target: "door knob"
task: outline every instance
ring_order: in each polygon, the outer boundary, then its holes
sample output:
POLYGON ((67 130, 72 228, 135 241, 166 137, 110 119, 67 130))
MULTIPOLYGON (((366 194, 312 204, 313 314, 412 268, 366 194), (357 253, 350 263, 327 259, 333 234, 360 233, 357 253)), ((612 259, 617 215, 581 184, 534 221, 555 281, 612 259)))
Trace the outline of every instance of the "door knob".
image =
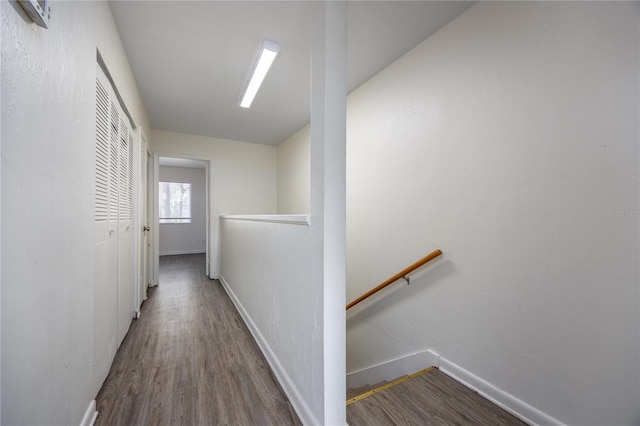
POLYGON ((143 231, 150 231, 150 227, 148 226, 143 226, 143 231))

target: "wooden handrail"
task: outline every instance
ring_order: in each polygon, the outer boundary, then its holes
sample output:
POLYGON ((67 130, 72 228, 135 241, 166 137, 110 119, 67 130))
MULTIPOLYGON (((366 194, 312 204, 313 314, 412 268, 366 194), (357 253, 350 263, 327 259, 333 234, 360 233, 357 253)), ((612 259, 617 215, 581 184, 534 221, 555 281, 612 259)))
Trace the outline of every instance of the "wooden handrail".
POLYGON ((396 281, 401 278, 405 277, 409 273, 434 259, 439 256, 442 255, 442 251, 438 249, 429 254, 391 277, 372 289, 351 302, 346 306, 346 310, 347 310, 396 281))

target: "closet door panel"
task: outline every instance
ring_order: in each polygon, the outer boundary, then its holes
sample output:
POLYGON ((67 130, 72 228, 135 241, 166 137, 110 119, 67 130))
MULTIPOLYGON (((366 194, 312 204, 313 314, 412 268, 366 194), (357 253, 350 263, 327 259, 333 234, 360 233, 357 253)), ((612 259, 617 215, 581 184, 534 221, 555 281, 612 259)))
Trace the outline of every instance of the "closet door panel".
POLYGON ((119 214, 118 229, 118 301, 117 305, 118 329, 118 346, 122 342, 129 328, 133 318, 134 308, 133 268, 132 207, 133 182, 132 177, 132 148, 133 139, 123 116, 121 116, 119 126, 119 195, 118 210, 119 214))
POLYGON ((110 203, 113 196, 110 186, 112 172, 110 163, 112 136, 112 107, 109 92, 108 81, 99 74, 96 83, 96 130, 95 153, 95 197, 94 202, 95 228, 93 310, 93 339, 92 392, 97 393, 107 375, 117 348, 115 322, 116 290, 114 286, 114 275, 111 271, 113 267, 111 253, 114 247, 110 233, 113 229, 110 213, 110 203))
POLYGON ((98 66, 96 85, 96 129, 95 152, 95 264, 94 269, 92 387, 92 392, 96 395, 108 373, 118 348, 127 333, 133 318, 134 309, 133 304, 134 281, 133 276, 133 239, 132 235, 133 213, 133 140, 131 127, 110 82, 98 66))

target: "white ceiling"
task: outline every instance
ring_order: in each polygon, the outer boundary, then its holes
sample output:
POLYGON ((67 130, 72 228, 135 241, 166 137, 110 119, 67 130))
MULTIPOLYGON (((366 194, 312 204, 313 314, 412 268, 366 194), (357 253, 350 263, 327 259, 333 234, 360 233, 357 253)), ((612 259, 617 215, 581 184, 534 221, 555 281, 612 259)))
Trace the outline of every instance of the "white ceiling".
MULTIPOLYGON (((311 1, 118 1, 110 0, 111 9, 153 128, 272 145, 277 145, 309 122, 311 1), (250 109, 239 108, 238 101, 259 47, 264 39, 280 42, 281 52, 250 109)), ((349 91, 353 90, 467 9, 473 2, 449 1, 350 1, 348 12, 348 79, 349 91)))

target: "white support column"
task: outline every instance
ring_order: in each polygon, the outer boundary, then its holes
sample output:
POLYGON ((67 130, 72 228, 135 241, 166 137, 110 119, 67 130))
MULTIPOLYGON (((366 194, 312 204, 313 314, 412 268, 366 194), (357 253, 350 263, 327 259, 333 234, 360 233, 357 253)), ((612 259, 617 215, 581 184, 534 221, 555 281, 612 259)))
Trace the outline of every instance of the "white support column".
POLYGON ((312 58, 311 121, 311 218, 313 249, 313 289, 321 289, 323 305, 323 392, 324 400, 322 425, 346 425, 346 318, 345 314, 346 268, 346 95, 347 48, 346 44, 347 24, 347 2, 316 2, 314 14, 312 58))

